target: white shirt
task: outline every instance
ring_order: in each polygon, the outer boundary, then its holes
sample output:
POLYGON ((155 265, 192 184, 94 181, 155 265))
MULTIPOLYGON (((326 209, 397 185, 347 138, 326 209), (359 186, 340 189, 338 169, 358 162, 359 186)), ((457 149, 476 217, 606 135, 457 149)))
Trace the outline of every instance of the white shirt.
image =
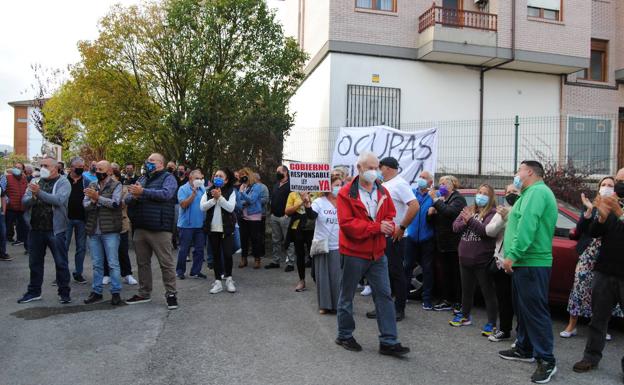
POLYGON ((207 194, 203 194, 200 203, 200 209, 203 211, 208 211, 211 207, 216 206, 213 215, 211 223, 211 232, 223 232, 223 226, 221 208, 225 209, 228 212, 233 212, 235 208, 236 204, 236 192, 232 191, 228 200, 226 200, 222 195, 217 201, 213 198, 207 200, 207 194))
POLYGON ((372 219, 376 218, 378 202, 379 201, 377 192, 377 188, 375 184, 373 184, 373 188, 370 193, 360 186, 358 191, 360 200, 366 208, 369 215, 372 219))
POLYGON ((317 240, 328 239, 328 250, 337 250, 339 247, 339 228, 337 216, 337 208, 325 197, 321 197, 315 200, 314 200, 311 206, 312 210, 318 214, 315 224, 314 239, 317 240))
POLYGON ((406 215, 408 207, 407 204, 416 199, 411 187, 401 176, 398 175, 390 180, 382 184, 388 191, 393 201, 396 211, 394 219, 395 224, 399 225, 406 215))

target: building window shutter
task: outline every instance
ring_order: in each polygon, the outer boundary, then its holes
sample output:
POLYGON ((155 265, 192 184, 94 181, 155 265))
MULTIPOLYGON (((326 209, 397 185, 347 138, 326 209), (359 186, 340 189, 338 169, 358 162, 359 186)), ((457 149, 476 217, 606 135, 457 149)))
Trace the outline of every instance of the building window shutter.
POLYGON ((527 0, 527 6, 529 7, 546 9, 549 10, 560 11, 561 5, 561 0, 527 0))

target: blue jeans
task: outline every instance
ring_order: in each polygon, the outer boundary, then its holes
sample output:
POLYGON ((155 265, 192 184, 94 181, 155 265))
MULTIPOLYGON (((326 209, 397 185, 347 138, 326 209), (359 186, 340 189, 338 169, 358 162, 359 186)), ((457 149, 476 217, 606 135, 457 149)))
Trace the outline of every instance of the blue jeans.
POLYGON ((111 294, 120 293, 121 289, 121 278, 118 255, 118 250, 120 239, 120 233, 109 233, 107 234, 97 234, 89 236, 89 243, 93 268, 93 278, 92 291, 101 295, 103 290, 104 260, 106 258, 110 270, 111 286, 111 294))
POLYGON ((74 272, 77 274, 83 274, 83 268, 84 264, 86 249, 86 239, 85 222, 81 220, 68 219, 68 225, 65 236, 66 238, 66 248, 69 255, 69 251, 72 238, 72 234, 75 233, 76 240, 75 251, 75 268, 74 272))
POLYGON ((205 241, 205 235, 202 228, 179 228, 179 246, 177 259, 176 274, 181 275, 185 274, 186 270, 186 259, 189 254, 191 246, 193 246, 193 261, 190 273, 191 275, 195 275, 201 272, 204 257, 203 256, 205 241))
POLYGON ((44 272, 44 259, 46 252, 46 248, 50 249, 55 263, 56 271, 56 279, 58 290, 58 294, 62 296, 69 296, 70 292, 70 285, 69 287, 70 275, 68 265, 67 251, 65 245, 65 232, 54 235, 53 231, 37 231, 31 230, 28 237, 31 241, 31 245, 28 250, 29 254, 30 282, 28 288, 28 293, 38 296, 41 295, 44 272))
POLYGON ((411 279, 416 262, 421 266, 423 273, 423 291, 422 295, 423 303, 431 304, 434 278, 433 261, 435 246, 433 238, 421 242, 417 242, 409 237, 405 237, 405 248, 404 255, 405 273, 407 280, 408 295, 409 294, 411 279))
POLYGON ((1 211, 0 212, 0 255, 6 255, 6 240, 7 242, 6 233, 6 227, 5 218, 1 211))
POLYGON ((512 280, 512 291, 514 310, 517 317, 517 348, 519 352, 533 356, 538 359, 554 363, 552 324, 548 302, 548 298, 551 268, 545 267, 517 267, 513 269, 512 280))
POLYGON ((377 317, 378 328, 380 333, 379 338, 380 343, 391 345, 398 344, 395 306, 391 294, 389 278, 387 257, 384 255, 380 260, 374 261, 357 257, 341 256, 343 268, 337 312, 338 330, 338 339, 345 339, 351 338, 355 329, 355 322, 353 316, 353 300, 357 286, 362 277, 366 277, 372 289, 377 317))
POLYGON ((233 251, 235 252, 239 249, 241 248, 240 232, 238 222, 235 226, 234 237, 234 244, 233 251))

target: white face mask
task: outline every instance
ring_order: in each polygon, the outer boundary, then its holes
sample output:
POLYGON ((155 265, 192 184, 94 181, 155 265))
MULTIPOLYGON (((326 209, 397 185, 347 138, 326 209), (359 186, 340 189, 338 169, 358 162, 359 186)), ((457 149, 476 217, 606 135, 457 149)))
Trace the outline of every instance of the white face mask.
POLYGON ((378 175, 376 170, 366 170, 362 175, 362 177, 366 182, 371 183, 375 182, 376 178, 377 180, 378 175))
POLYGON ((199 188, 203 186, 204 186, 204 180, 202 179, 197 179, 193 181, 193 185, 195 188, 199 188))
POLYGON ((614 187, 604 186, 600 188, 599 193, 602 197, 612 196, 614 192, 614 187))
POLYGON ((50 171, 46 168, 41 168, 40 171, 40 177, 44 179, 47 179, 50 175, 50 171))

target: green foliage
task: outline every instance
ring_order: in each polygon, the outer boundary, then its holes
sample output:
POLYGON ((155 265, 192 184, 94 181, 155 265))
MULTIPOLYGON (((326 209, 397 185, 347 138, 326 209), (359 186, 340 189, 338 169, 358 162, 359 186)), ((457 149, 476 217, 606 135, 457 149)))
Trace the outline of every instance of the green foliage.
POLYGON ((121 162, 142 160, 151 151, 162 152, 167 159, 182 161, 209 170, 218 166, 240 167, 251 166, 264 171, 272 170, 281 159, 282 140, 292 124, 292 115, 288 113, 288 101, 303 78, 302 68, 306 57, 293 39, 285 38, 281 27, 263 0, 169 0, 158 3, 145 3, 140 6, 123 7, 118 5, 100 22, 100 35, 95 42, 80 42, 81 61, 70 70, 71 81, 61 87, 44 108, 46 136, 60 138, 66 151, 121 162))

